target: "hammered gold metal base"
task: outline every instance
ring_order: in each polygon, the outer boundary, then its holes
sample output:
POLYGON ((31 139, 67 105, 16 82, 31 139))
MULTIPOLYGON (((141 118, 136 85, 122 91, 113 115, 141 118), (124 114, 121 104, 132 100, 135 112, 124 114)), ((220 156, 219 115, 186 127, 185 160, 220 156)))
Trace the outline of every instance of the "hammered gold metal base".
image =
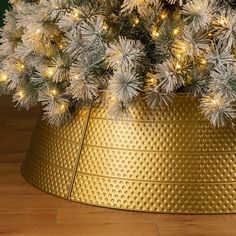
POLYGON ((28 154, 22 168, 23 175, 30 183, 42 190, 57 196, 74 201, 94 205, 129 210, 168 213, 203 214, 236 213, 236 131, 228 127, 215 129, 203 118, 198 109, 198 102, 186 96, 177 96, 172 106, 161 110, 150 111, 142 102, 138 102, 131 109, 131 118, 117 121, 107 119, 105 108, 90 108, 79 111, 71 123, 59 128, 49 125, 40 118, 36 127, 28 154))

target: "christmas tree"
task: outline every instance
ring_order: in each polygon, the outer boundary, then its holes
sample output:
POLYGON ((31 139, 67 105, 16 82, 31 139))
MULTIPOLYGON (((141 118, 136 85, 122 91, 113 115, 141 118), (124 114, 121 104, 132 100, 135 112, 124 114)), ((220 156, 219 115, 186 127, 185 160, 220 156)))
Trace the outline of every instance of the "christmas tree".
POLYGON ((185 93, 199 99, 201 112, 216 127, 222 126, 228 123, 234 124, 236 116, 236 19, 235 0, 128 0, 121 1, 113 0, 11 0, 12 6, 11 11, 6 12, 5 25, 1 30, 0 49, 0 93, 12 93, 14 101, 21 107, 28 109, 39 102, 43 104, 44 116, 50 123, 58 125, 62 124, 72 117, 75 111, 81 107, 91 105, 99 105, 108 106, 109 116, 116 117, 128 113, 130 105, 138 99, 142 98, 151 109, 170 105, 176 93, 185 93))

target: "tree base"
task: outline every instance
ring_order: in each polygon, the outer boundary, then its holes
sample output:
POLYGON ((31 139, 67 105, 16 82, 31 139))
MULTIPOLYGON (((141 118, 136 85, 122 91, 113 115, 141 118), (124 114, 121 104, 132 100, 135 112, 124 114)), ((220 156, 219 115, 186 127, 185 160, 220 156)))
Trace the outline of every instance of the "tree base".
POLYGON ((205 214, 236 213, 236 131, 229 127, 215 129, 203 118, 198 109, 198 101, 184 95, 177 95, 173 105, 167 108, 151 111, 141 102, 137 102, 131 109, 131 117, 117 121, 111 120, 106 117, 106 109, 100 107, 84 109, 78 112, 70 123, 62 127, 54 127, 39 119, 36 127, 26 159, 22 167, 22 173, 26 180, 41 190, 66 199, 82 203, 100 206, 127 210, 166 213, 205 214))

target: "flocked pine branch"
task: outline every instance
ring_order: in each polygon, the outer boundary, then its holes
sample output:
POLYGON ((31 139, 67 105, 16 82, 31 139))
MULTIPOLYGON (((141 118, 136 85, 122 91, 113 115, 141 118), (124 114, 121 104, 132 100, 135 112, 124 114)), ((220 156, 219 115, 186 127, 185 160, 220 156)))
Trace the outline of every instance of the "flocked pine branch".
POLYGON ((0 93, 13 93, 13 100, 21 107, 28 109, 39 102, 43 104, 44 116, 49 122, 59 125, 69 120, 76 108, 82 105, 98 103, 109 106, 109 113, 114 117, 119 117, 123 114, 129 114, 129 107, 137 98, 145 100, 150 109, 170 105, 175 93, 184 92, 200 99, 202 112, 215 126, 221 126, 235 121, 236 79, 236 6, 235 1, 229 0, 124 0, 120 1, 112 0, 10 0, 14 7, 5 14, 5 26, 1 29, 0 50, 0 93))

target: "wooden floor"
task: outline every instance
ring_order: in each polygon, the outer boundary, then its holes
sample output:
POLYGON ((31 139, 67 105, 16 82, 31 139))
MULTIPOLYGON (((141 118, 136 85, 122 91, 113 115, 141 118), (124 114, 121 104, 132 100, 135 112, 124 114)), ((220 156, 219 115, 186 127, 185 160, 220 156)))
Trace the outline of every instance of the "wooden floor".
POLYGON ((20 175, 20 167, 21 163, 24 158, 36 119, 38 111, 38 108, 28 112, 18 112, 6 97, 0 97, 0 235, 17 236, 86 236, 236 236, 236 215, 206 216, 190 216, 164 215, 145 213, 138 213, 107 209, 83 205, 66 201, 46 194, 39 191, 28 184, 20 175))

